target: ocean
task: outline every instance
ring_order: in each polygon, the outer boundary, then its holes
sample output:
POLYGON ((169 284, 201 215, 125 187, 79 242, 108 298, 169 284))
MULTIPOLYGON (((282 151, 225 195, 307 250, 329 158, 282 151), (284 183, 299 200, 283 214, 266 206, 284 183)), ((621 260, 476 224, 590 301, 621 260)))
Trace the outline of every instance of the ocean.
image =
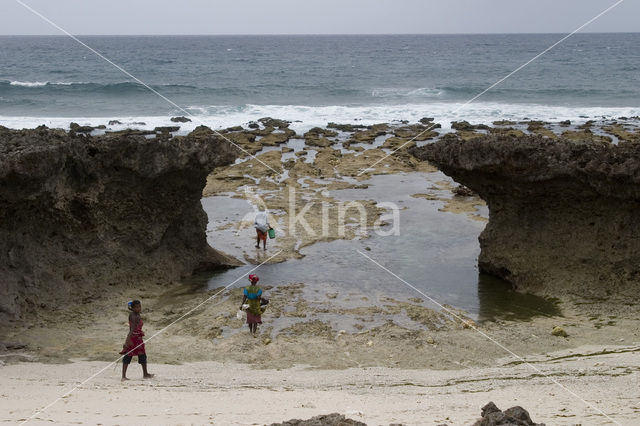
POLYGON ((433 117, 446 128, 451 121, 463 119, 480 124, 500 119, 584 120, 598 117, 640 116, 640 33, 618 34, 576 34, 470 104, 465 103, 563 37, 557 34, 477 35, 244 36, 84 36, 80 39, 181 107, 177 108, 70 38, 63 36, 0 36, 0 125, 17 128, 45 125, 66 128, 70 121, 94 125, 118 118, 126 127, 167 125, 171 116, 193 114, 196 118, 184 128, 202 123, 218 129, 269 116, 294 121, 294 130, 323 125, 330 122, 366 124, 433 117))

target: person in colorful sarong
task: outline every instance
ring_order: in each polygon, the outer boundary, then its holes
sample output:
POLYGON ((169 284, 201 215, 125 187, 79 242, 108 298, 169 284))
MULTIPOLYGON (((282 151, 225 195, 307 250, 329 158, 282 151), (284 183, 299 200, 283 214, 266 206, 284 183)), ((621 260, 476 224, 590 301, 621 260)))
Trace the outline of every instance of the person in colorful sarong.
POLYGON ((261 317, 266 308, 265 307, 269 300, 262 298, 262 289, 257 284, 260 278, 256 275, 252 274, 248 276, 251 285, 244 288, 243 295, 243 299, 240 308, 241 310, 244 304, 248 304, 248 307, 246 308, 247 322, 250 332, 253 337, 257 337, 257 330, 258 324, 262 324, 261 317))
POLYGON ((142 330, 143 322, 141 316, 142 307, 140 300, 134 300, 128 303, 128 308, 130 312, 129 317, 129 331, 122 350, 119 354, 124 355, 122 359, 122 381, 129 380, 126 376, 127 369, 134 355, 138 357, 138 362, 142 367, 144 379, 153 378, 153 374, 148 373, 147 366, 147 358, 143 339, 144 333, 142 330))

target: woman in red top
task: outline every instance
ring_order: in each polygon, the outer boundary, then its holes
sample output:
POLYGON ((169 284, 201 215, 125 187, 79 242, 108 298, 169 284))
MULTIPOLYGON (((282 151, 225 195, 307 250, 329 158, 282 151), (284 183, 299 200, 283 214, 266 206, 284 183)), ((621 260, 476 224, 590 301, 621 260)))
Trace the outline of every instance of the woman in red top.
POLYGON ((144 378, 150 378, 154 375, 147 372, 147 360, 144 343, 142 338, 145 334, 142 330, 143 322, 141 316, 141 303, 138 299, 128 303, 128 308, 131 312, 129 315, 129 332, 122 350, 119 354, 123 355, 122 381, 128 380, 126 373, 128 366, 131 362, 133 356, 138 356, 138 363, 142 366, 144 378))

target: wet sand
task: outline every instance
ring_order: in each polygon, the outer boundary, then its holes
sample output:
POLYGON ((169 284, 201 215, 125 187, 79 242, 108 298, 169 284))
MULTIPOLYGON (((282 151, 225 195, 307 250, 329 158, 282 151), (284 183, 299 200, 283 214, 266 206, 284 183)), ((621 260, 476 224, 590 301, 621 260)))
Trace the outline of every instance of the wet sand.
MULTIPOLYGON (((357 367, 394 367, 408 369, 461 369, 493 366, 511 356, 509 362, 518 363, 518 359, 480 333, 485 334, 520 356, 546 358, 546 354, 593 345, 613 347, 640 345, 640 322, 637 308, 618 303, 618 307, 581 299, 560 301, 557 313, 532 317, 528 320, 506 318, 475 322, 459 310, 449 307, 450 312, 436 310, 425 301, 415 298, 405 301, 388 298, 363 300, 363 294, 342 295, 336 292, 319 295, 311 302, 304 294, 304 283, 273 287, 265 286, 265 294, 272 300, 264 315, 258 339, 250 338, 246 324, 235 316, 241 297, 241 288, 231 288, 185 317, 183 315, 222 289, 195 292, 190 285, 168 291, 162 287, 138 289, 143 296, 143 316, 150 364, 175 364, 204 361, 229 361, 249 364, 254 368, 289 368, 302 364, 319 369, 343 369, 357 367), (550 334, 555 326, 563 327, 569 337, 560 337, 550 334), (151 336, 178 320, 155 338, 151 336)), ((83 305, 41 316, 39 322, 0 328, 4 342, 19 342, 24 348, 1 353, 4 362, 35 361, 58 363, 78 358, 105 361, 115 360, 127 333, 126 312, 113 305, 113 299, 125 300, 129 291, 115 290, 112 294, 83 305)))

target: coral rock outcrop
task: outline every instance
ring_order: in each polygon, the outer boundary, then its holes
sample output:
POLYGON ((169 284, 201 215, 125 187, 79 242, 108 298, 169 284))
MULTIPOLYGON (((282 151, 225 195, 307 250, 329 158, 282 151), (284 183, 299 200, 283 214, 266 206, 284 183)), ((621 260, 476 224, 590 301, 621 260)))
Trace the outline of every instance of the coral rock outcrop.
POLYGON ((568 292, 597 297, 604 297, 613 293, 637 295, 640 284, 640 144, 621 142, 617 145, 595 140, 558 139, 554 140, 540 136, 489 135, 467 141, 451 137, 413 150, 413 154, 438 166, 443 172, 475 192, 487 202, 490 214, 489 222, 480 237, 481 253, 479 259, 480 269, 508 280, 521 289, 555 294, 568 292))
POLYGON ((207 175, 214 167, 229 164, 237 154, 227 142, 210 134, 159 139, 117 134, 91 137, 43 127, 31 130, 10 130, 0 126, 0 317, 16 318, 52 303, 78 303, 103 291, 108 285, 153 282, 171 282, 196 270, 234 263, 232 259, 212 249, 207 243, 205 234, 207 219, 200 202, 207 175))

